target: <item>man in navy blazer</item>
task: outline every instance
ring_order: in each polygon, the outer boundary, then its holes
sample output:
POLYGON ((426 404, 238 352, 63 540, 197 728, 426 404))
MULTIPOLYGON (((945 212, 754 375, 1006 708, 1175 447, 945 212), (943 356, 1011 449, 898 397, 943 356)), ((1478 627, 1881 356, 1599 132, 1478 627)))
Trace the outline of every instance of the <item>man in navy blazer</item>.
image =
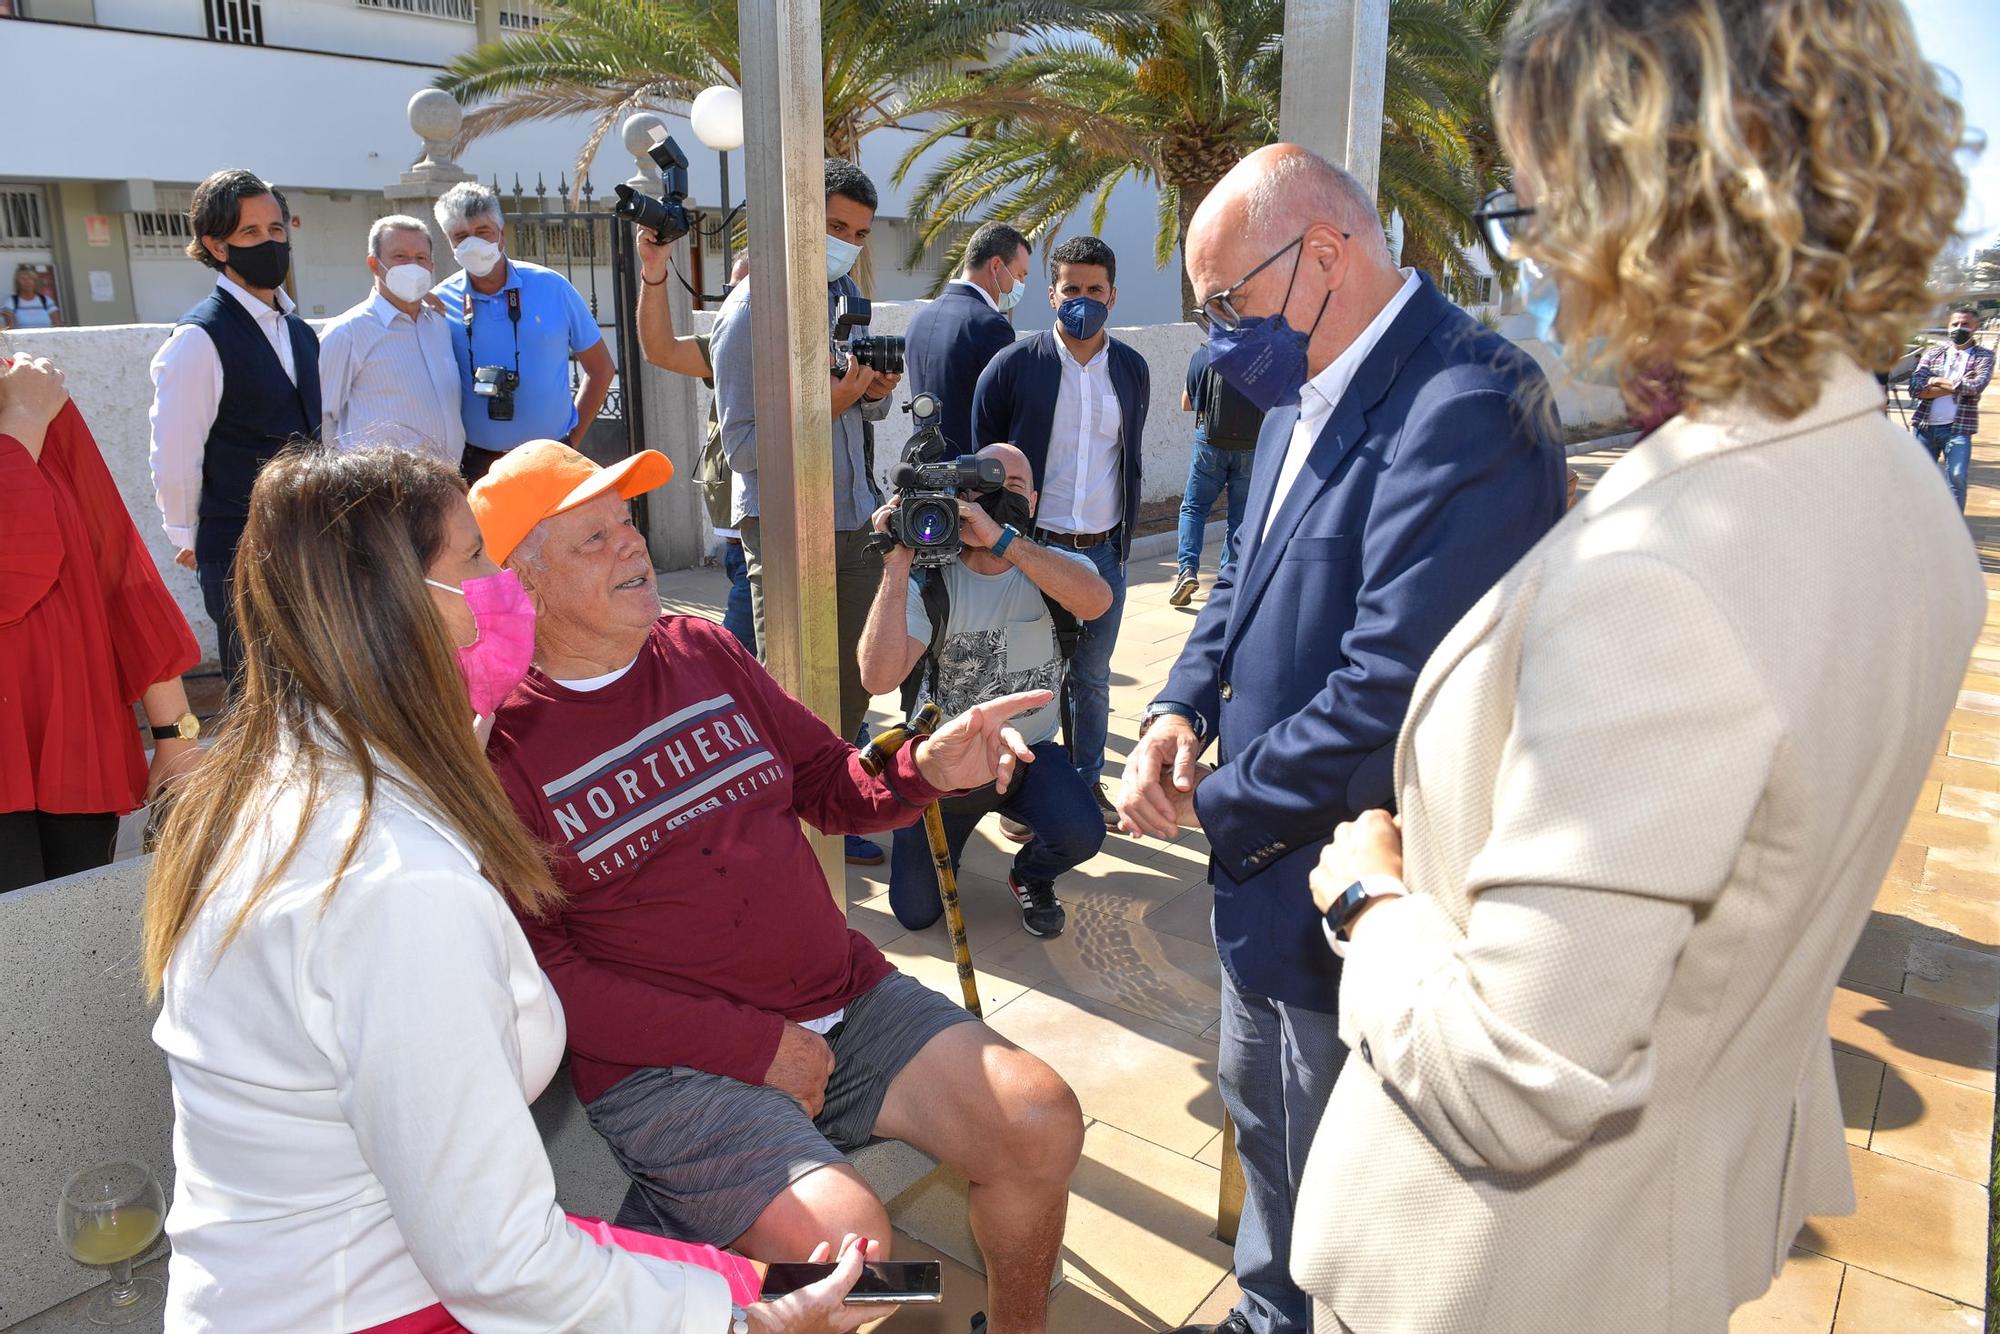
POLYGON ((1163 837, 1197 824, 1210 842, 1215 934, 1223 968, 1219 1085, 1237 1130, 1247 1195, 1235 1250, 1242 1300, 1218 1331, 1305 1334, 1312 1306, 1288 1275, 1293 1208, 1307 1151, 1345 1056, 1335 1021, 1338 968, 1306 880, 1337 824, 1392 800, 1392 751, 1419 669, 1452 625, 1563 513, 1565 464, 1545 386, 1531 361, 1444 299, 1426 277, 1393 266, 1373 202, 1351 176, 1296 145, 1277 144, 1247 157, 1209 194, 1190 225, 1186 266, 1208 324, 1212 366, 1268 410, 1234 562, 1218 582, 1142 731, 1118 795, 1127 831, 1163 837), (1195 761, 1219 735, 1219 765, 1210 772, 1195 761))
POLYGON ((1056 329, 1019 341, 996 355, 980 376, 973 398, 973 434, 981 444, 1012 443, 1029 457, 1039 498, 1034 538, 1041 543, 1079 552, 1091 560, 1114 591, 1111 608, 1086 624, 1069 668, 1071 715, 1066 737, 1072 761, 1094 794, 1108 828, 1119 818, 1100 782, 1109 717, 1110 663, 1126 599, 1125 565, 1139 506, 1143 431, 1150 398, 1150 373, 1143 355, 1108 335, 1105 326, 1116 299, 1116 258, 1110 247, 1097 237, 1080 235, 1063 242, 1051 256, 1050 304, 1057 312, 1056 329))
POLYGON ((996 441, 975 440, 972 430, 972 402, 978 378, 996 354, 1013 344, 1016 334, 1009 315, 1025 294, 1030 260, 1029 246, 1022 232, 1003 223, 989 222, 979 227, 969 240, 959 276, 913 318, 907 330, 906 379, 912 396, 929 392, 941 401, 939 425, 954 454, 973 453, 996 441))

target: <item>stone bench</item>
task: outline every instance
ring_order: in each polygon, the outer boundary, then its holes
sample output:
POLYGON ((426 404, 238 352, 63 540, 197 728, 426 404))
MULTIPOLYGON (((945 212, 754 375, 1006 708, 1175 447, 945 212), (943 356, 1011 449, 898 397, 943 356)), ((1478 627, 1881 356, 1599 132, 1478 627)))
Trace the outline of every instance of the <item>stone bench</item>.
MULTIPOLYGON (((62 1185, 76 1169, 98 1161, 128 1157, 153 1167, 172 1193, 171 1092, 164 1060, 149 1038, 155 1010, 146 1003, 138 976, 139 924, 148 861, 138 859, 0 896, 0 1150, 0 1329, 8 1329, 48 1312, 34 1330, 87 1329, 78 1301, 73 1324, 58 1307, 99 1284, 105 1275, 71 1261, 55 1237, 55 1204, 62 1185)), ((589 1126, 565 1073, 532 1108, 553 1165, 559 1200, 572 1212, 615 1219, 628 1183, 609 1151, 589 1126)), ((880 1140, 850 1158, 881 1199, 893 1202, 932 1175, 936 1163, 908 1145, 880 1140)), ((957 1252, 959 1238, 919 1235, 957 1252)), ((953 1229, 964 1230, 962 1209, 953 1229)))

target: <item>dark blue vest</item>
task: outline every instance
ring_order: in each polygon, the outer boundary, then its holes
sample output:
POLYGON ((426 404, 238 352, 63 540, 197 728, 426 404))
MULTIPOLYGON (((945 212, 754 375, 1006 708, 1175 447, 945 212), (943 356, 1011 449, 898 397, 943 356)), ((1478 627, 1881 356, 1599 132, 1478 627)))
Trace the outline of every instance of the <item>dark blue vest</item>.
POLYGON ((308 324, 294 314, 285 317, 298 378, 295 386, 256 321, 233 296, 219 287, 179 321, 201 327, 213 342, 223 372, 223 390, 217 414, 205 443, 195 551, 198 562, 230 562, 245 524, 251 488, 263 464, 296 438, 317 439, 322 421, 318 340, 308 324))

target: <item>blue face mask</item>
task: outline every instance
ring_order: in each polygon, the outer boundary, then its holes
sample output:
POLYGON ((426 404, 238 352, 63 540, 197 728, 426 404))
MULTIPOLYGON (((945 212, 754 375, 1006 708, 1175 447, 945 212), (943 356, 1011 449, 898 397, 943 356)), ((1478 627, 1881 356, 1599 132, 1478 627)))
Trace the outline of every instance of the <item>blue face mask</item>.
POLYGON ((832 284, 850 272, 861 253, 862 247, 829 234, 826 238, 826 259, 827 281, 832 284))
MULTIPOLYGON (((1308 376, 1308 346, 1330 299, 1323 301, 1312 330, 1300 331, 1291 328, 1282 312, 1292 292, 1292 281, 1277 314, 1243 319, 1232 329, 1215 324, 1206 335, 1210 368, 1241 393, 1261 412, 1297 403, 1308 376)), ((1295 283, 1298 262, 1295 258, 1292 279, 1295 283)))
POLYGON ((1026 290, 1025 282, 1017 278, 1012 287, 995 298, 998 309, 1003 313, 1011 312, 1018 306, 1026 290))
POLYGON ((1519 261, 1518 270, 1527 281, 1523 291, 1523 311, 1534 320, 1537 338, 1552 348, 1560 356, 1563 349, 1555 331, 1560 305, 1560 293, 1552 277, 1531 260, 1525 258, 1519 261))
POLYGON ((1076 296, 1063 301, 1057 311, 1058 322, 1063 331, 1073 338, 1080 340, 1092 339, 1104 326, 1110 310, 1107 304, 1085 296, 1076 296))

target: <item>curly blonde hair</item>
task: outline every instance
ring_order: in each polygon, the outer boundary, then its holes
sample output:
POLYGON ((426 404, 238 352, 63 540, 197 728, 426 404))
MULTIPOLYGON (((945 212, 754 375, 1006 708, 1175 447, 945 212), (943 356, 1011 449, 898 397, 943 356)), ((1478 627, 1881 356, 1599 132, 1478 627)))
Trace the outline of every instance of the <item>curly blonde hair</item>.
POLYGON ((1927 287, 1930 265, 1952 234, 1966 188, 1954 155, 1964 139, 1963 112, 1922 57, 1900 0, 1528 0, 1514 22, 1494 82, 1496 121, 1524 198, 1535 207, 1519 246, 1559 282, 1564 342, 1618 373, 1628 401, 1637 405, 1664 382, 1690 407, 1740 400, 1780 420, 1795 417, 1816 402, 1827 359, 1843 355, 1876 372, 1888 370, 1938 298, 1927 287))

